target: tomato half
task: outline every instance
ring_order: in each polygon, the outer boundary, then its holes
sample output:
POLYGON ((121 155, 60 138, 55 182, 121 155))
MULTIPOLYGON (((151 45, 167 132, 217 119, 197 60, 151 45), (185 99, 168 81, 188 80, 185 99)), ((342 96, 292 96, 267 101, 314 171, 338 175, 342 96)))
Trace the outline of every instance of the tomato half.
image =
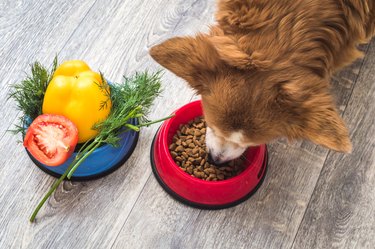
POLYGON ((58 166, 64 163, 72 154, 78 141, 78 130, 74 123, 65 117, 60 115, 44 114, 37 117, 28 128, 24 141, 24 145, 34 158, 45 165, 52 166, 58 166))

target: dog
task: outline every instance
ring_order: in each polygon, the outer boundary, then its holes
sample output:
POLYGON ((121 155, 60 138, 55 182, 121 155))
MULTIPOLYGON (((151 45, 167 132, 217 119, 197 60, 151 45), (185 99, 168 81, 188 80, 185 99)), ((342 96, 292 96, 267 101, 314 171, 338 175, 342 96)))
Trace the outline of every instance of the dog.
POLYGON ((352 147, 347 128, 338 113, 330 89, 330 79, 333 73, 349 64, 363 55, 357 48, 357 44, 367 42, 375 34, 375 0, 369 0, 222 0, 217 2, 216 23, 208 33, 200 33, 193 37, 174 37, 150 48, 150 55, 155 61, 185 80, 201 97, 203 110, 207 125, 206 144, 210 155, 215 163, 220 164, 240 156, 248 147, 267 143, 283 136, 289 140, 306 139, 335 151, 351 153, 352 147))

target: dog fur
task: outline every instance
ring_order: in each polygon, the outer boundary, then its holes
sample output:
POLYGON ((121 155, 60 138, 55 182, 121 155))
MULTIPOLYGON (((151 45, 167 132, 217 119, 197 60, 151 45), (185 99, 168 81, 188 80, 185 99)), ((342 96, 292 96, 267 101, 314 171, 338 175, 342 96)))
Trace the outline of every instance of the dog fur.
POLYGON ((375 33, 375 0, 369 0, 221 0, 218 4, 216 16, 217 24, 211 27, 208 34, 200 33, 193 37, 175 37, 151 48, 150 55, 160 64, 188 82, 201 96, 204 113, 208 127, 207 146, 216 162, 226 161, 238 156, 249 146, 266 143, 280 137, 286 137, 290 140, 307 139, 334 150, 342 152, 350 152, 352 148, 347 129, 336 109, 329 82, 333 73, 362 56, 361 52, 357 49, 357 44, 368 41, 375 33))

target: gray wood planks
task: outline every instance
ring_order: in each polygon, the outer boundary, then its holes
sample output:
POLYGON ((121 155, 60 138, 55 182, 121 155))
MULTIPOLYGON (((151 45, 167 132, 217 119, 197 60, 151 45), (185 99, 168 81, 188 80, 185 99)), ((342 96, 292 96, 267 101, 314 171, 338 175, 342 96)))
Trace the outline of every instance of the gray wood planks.
POLYGON ((360 75, 344 116, 350 130, 354 151, 349 155, 330 153, 327 158, 298 233, 292 248, 374 248, 375 242, 375 197, 374 193, 375 187, 375 113, 375 107, 374 103, 375 93, 375 40, 373 40, 369 47, 360 75))
MULTIPOLYGON (((115 248, 120 248, 124 245, 128 245, 132 248, 290 248, 311 197, 326 158, 329 151, 306 142, 299 142, 289 145, 282 141, 278 141, 270 146, 270 167, 263 185, 253 197, 241 205, 227 210, 213 211, 198 210, 184 206, 173 200, 166 200, 166 195, 153 177, 149 179, 114 245, 115 248)), ((359 61, 337 74, 333 82, 334 92, 337 96, 337 101, 341 111, 345 109, 359 73, 363 61, 359 61)))
MULTIPOLYGON (((86 183, 66 183, 56 193, 42 211, 36 224, 29 224, 28 218, 37 203, 50 186, 53 180, 35 167, 29 160, 21 147, 16 144, 16 138, 7 133, 1 138, 1 144, 9 144, 16 148, 9 153, 9 148, 2 147, 0 153, 4 160, 1 179, 2 190, 0 189, 2 217, 0 222, 4 228, 0 241, 0 247, 44 247, 63 248, 67 246, 76 248, 89 247, 107 247, 112 244, 151 172, 149 165, 149 147, 158 125, 141 132, 140 141, 131 159, 117 172, 103 179, 86 183), (16 233, 20 239, 12 240, 16 233)), ((201 21, 199 17, 192 18, 193 22, 185 21, 184 13, 202 7, 198 14, 207 11, 208 6, 204 4, 193 5, 194 1, 183 1, 171 3, 165 8, 167 1, 141 2, 117 2, 98 1, 66 44, 61 54, 62 58, 80 58, 88 61, 93 68, 101 68, 110 79, 120 80, 122 73, 129 73, 149 67, 156 70, 156 65, 149 57, 147 51, 150 46, 174 34, 174 30, 185 29, 190 30, 204 29, 205 19, 201 21), (161 7, 168 10, 161 17, 161 7), (103 12, 112 16, 103 16, 103 12), (115 25, 123 22, 125 25, 115 25), (92 39, 86 37, 97 37, 92 39), (163 24, 167 21, 168 25, 163 24)), ((154 118, 165 116, 184 103, 188 102, 193 94, 187 85, 167 72, 164 77, 164 98, 159 98, 150 117, 154 118)), ((54 52, 50 52, 50 57, 54 57, 54 52)))
MULTIPOLYGON (((374 41, 363 65, 362 59, 336 75, 333 80, 333 91, 337 98, 338 106, 349 126, 356 150, 349 157, 323 149, 308 142, 298 142, 291 145, 281 140, 270 145, 270 168, 262 188, 248 201, 234 208, 218 211, 205 211, 191 208, 178 203, 163 191, 151 173, 149 158, 150 144, 158 125, 143 130, 136 151, 125 165, 113 174, 102 179, 83 183, 71 182, 64 183, 41 211, 36 224, 29 224, 28 218, 37 203, 48 189, 54 179, 37 169, 28 158, 21 145, 15 143, 19 139, 4 131, 15 121, 17 113, 12 102, 5 102, 10 83, 24 78, 23 72, 29 63, 37 59, 49 64, 57 52, 61 59, 85 59, 94 69, 103 71, 108 79, 119 82, 123 73, 130 74, 146 68, 153 70, 160 69, 148 55, 148 48, 172 36, 193 34, 199 30, 205 30, 213 20, 214 2, 198 0, 181 1, 155 0, 151 1, 89 0, 77 2, 62 1, 30 1, 0 2, 0 100, 2 121, 0 127, 0 248, 223 248, 290 248, 293 242, 294 248, 371 247, 374 243, 372 236, 375 231, 373 185, 374 167, 374 123, 373 116, 364 114, 374 112, 373 96, 374 70, 374 41), (350 170, 343 171, 344 166, 350 170), (358 87, 356 82, 359 74, 358 87)), ((184 82, 167 71, 163 79, 164 93, 156 102, 151 112, 151 118, 163 117, 193 98, 197 98, 184 82)))
POLYGON ((6 130, 10 129, 18 112, 14 107, 13 101, 7 101, 7 97, 9 93, 9 85, 19 81, 25 77, 25 72, 30 72, 29 64, 37 60, 48 66, 52 63, 53 57, 58 53, 80 23, 92 6, 95 0, 87 0, 79 3, 60 0, 58 1, 1 1, 2 7, 0 10, 0 59, 0 105, 3 120, 0 124, 0 137, 4 135, 6 130))

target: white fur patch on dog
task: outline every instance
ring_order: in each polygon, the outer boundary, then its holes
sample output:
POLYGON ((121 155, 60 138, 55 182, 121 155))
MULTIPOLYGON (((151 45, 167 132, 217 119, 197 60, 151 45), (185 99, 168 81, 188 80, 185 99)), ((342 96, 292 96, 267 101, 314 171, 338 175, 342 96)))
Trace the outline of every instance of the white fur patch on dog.
POLYGON ((246 146, 244 147, 241 146, 240 143, 234 142, 235 141, 242 141, 243 137, 242 132, 236 132, 231 135, 233 141, 227 138, 217 136, 211 127, 207 127, 206 132, 206 144, 209 152, 216 163, 222 163, 233 159, 238 157, 246 150, 246 146))
POLYGON ((232 132, 227 139, 227 140, 240 146, 243 147, 255 146, 257 144, 249 142, 245 142, 246 140, 244 137, 244 133, 241 131, 235 131, 237 132, 232 132))
POLYGON ((243 139, 244 137, 242 131, 238 131, 231 133, 228 138, 228 140, 234 143, 239 144, 243 144, 243 139))

